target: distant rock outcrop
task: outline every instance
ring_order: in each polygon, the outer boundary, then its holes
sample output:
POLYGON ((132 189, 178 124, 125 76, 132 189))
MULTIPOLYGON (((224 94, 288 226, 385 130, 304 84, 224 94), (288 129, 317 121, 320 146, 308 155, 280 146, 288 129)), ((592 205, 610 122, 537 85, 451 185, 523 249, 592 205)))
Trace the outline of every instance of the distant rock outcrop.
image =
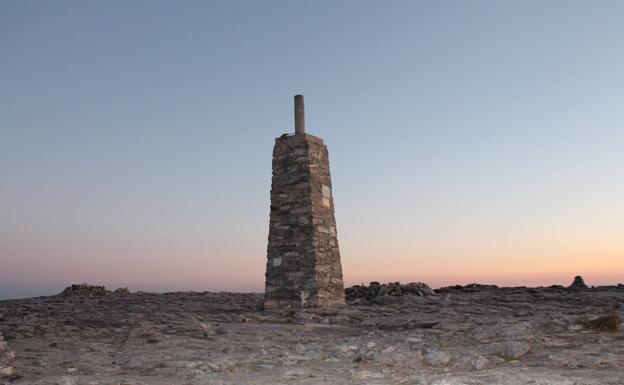
POLYGON ((126 296, 131 294, 127 287, 119 288, 112 292, 103 286, 98 286, 86 284, 74 284, 62 290, 64 291, 60 293, 59 292, 58 296, 65 297, 99 297, 111 295, 118 296, 126 296))
POLYGON ((114 291, 113 294, 118 295, 124 296, 127 295, 131 294, 127 287, 122 287, 124 288, 119 288, 114 291))
POLYGON ((85 284, 74 284, 64 289, 59 295, 63 297, 93 297, 104 296, 112 293, 103 286, 96 286, 85 284))
POLYGON ((498 289, 498 285, 486 284, 471 283, 464 286, 460 285, 456 285, 444 287, 435 290, 436 293, 463 292, 473 292, 483 290, 498 289))
POLYGON ((576 276, 574 279, 573 283, 569 286, 569 289, 577 290, 581 290, 588 289, 588 287, 581 276, 576 276))
POLYGON ((427 284, 419 282, 404 284, 400 284, 400 282, 381 284, 379 282, 373 281, 368 286, 364 285, 356 285, 345 289, 345 294, 347 301, 353 301, 357 299, 370 300, 380 297, 397 296, 424 296, 435 295, 435 293, 427 284))

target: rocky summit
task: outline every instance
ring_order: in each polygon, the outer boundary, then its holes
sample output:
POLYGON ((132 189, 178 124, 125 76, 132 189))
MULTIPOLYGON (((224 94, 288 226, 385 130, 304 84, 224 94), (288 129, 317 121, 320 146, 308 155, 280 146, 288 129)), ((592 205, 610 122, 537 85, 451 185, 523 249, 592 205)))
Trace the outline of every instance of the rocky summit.
POLYGON ((417 284, 370 284, 347 289, 348 304, 334 307, 260 310, 263 294, 177 292, 160 294, 121 291, 117 294, 83 286, 69 290, 71 295, 0 301, 0 384, 33 385, 114 385, 269 384, 416 384, 427 385, 538 384, 561 385, 624 384, 624 333, 622 329, 624 286, 594 287, 579 291, 561 287, 535 288, 501 288, 490 285, 453 286, 432 292, 417 284))

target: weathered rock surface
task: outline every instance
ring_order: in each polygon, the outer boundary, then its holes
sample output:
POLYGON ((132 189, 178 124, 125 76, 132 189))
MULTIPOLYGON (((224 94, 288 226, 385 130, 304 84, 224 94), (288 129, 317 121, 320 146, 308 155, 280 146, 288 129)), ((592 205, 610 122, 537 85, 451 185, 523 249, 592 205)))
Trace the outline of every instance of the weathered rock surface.
POLYGON ((621 317, 624 289, 612 286, 575 291, 564 288, 473 288, 469 291, 458 290, 423 296, 414 295, 390 296, 395 302, 345 305, 333 308, 310 308, 295 310, 256 310, 263 294, 213 293, 129 293, 125 295, 39 297, 30 299, 0 301, 0 367, 0 384, 35 385, 97 385, 284 384, 419 384, 423 385, 532 384, 624 384, 624 331, 599 332, 580 327, 578 322, 616 313, 621 317))

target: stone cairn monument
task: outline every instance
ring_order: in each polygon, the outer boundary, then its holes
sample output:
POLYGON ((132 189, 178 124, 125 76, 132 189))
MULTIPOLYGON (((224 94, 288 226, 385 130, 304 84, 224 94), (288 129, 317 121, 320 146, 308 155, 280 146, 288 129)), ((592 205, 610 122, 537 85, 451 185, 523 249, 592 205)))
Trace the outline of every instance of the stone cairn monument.
POLYGON ((267 257, 264 307, 269 309, 285 307, 296 308, 315 306, 328 306, 346 303, 344 289, 337 236, 327 147, 320 138, 305 133, 303 95, 296 95, 294 99, 295 103, 295 133, 283 135, 275 140, 272 162, 272 179, 270 217, 267 257))

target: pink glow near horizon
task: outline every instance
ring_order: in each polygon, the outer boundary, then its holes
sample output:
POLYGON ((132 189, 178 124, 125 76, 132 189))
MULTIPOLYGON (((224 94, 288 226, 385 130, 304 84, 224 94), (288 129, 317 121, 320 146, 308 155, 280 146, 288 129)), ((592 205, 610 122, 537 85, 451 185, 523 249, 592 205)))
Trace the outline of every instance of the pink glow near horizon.
MULTIPOLYGON (((588 285, 611 285, 624 282, 624 263, 617 252, 600 255, 600 264, 586 256, 568 257, 566 264, 564 258, 542 257, 542 263, 536 263, 535 259, 511 257, 494 261, 492 257, 452 258, 439 255, 427 258, 398 253, 393 256, 380 259, 362 252, 357 259, 343 252, 343 266, 345 286, 377 281, 382 282, 425 282, 434 288, 458 284, 464 285, 470 283, 495 284, 499 286, 532 286, 569 285, 575 275, 582 275, 588 285)), ((103 285, 109 288, 126 287, 133 291, 220 291, 261 292, 264 288, 264 259, 261 254, 251 262, 243 260, 227 260, 217 263, 199 255, 170 260, 162 256, 149 265, 145 259, 113 259, 108 261, 93 259, 69 268, 67 263, 45 266, 20 265, 13 260, 13 276, 3 278, 3 284, 18 287, 24 282, 35 282, 42 292, 36 294, 53 294, 73 283, 86 283, 103 285)))

